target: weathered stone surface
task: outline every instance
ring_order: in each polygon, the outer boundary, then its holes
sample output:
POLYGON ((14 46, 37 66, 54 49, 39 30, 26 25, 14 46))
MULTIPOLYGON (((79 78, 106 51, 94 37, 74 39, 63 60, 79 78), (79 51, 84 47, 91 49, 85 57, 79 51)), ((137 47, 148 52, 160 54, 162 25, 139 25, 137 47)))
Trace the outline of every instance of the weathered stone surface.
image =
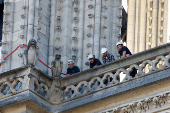
POLYGON ((170 55, 170 43, 162 46, 151 49, 129 57, 129 59, 125 58, 103 66, 93 69, 87 70, 77 74, 64 78, 58 77, 54 79, 42 71, 36 66, 32 68, 28 67, 24 67, 16 69, 6 72, 0 74, 0 108, 10 108, 9 104, 10 105, 16 105, 23 102, 30 101, 34 103, 37 103, 39 107, 43 106, 44 110, 52 112, 73 112, 77 111, 82 112, 101 112, 114 111, 118 110, 122 112, 129 110, 136 112, 146 112, 161 111, 165 109, 169 108, 169 98, 170 90, 169 92, 170 78, 170 61, 169 63, 170 55), (134 67, 138 70, 134 78, 131 77, 131 73, 134 67), (151 69, 147 72, 143 71, 147 63, 151 65, 151 69), (122 78, 121 72, 124 72, 124 77, 121 82, 118 78, 122 78), (160 61, 165 63, 157 65, 160 61), (95 106, 92 108, 86 108, 89 106, 95 106), (108 103, 107 105, 103 103, 108 103))
MULTIPOLYGON (((5 3, 4 14, 4 21, 2 45, 2 58, 4 58, 13 51, 16 47, 21 46, 12 55, 2 62, 1 67, 0 82, 0 112, 5 113, 13 112, 20 113, 26 112, 33 113, 47 113, 51 112, 56 113, 61 112, 65 113, 76 112, 80 113, 89 112, 102 112, 106 113, 111 112, 116 113, 118 112, 123 113, 127 112, 138 113, 163 112, 169 108, 169 95, 170 77, 169 73, 170 69, 170 44, 168 44, 138 53, 128 58, 121 59, 113 62, 90 70, 89 66, 84 64, 88 62, 87 55, 91 53, 101 60, 102 55, 99 50, 103 47, 107 47, 109 52, 114 54, 115 58, 117 59, 117 49, 115 45, 121 38, 122 14, 121 1, 117 0, 42 0, 9 0, 9 3, 5 3), (83 71, 74 75, 67 77, 63 75, 54 79, 51 75, 51 70, 44 65, 50 66, 55 54, 61 54, 61 59, 64 63, 63 72, 66 73, 68 59, 74 59, 75 63, 83 71), (22 43, 27 45, 30 39, 37 39, 37 48, 39 61, 32 67, 24 66, 23 59, 23 54, 26 47, 22 47, 22 43), (134 68, 138 70, 133 79, 131 73, 134 68)), ((155 0, 141 1, 129 0, 128 33, 128 46, 133 53, 141 51, 159 45, 167 43, 168 30, 168 12, 169 0, 155 0), (151 12, 153 17, 148 17, 151 12), (146 11, 149 7, 150 11, 146 11), (141 4, 140 8, 138 4, 141 4), (147 25, 143 24, 150 23, 147 25)))
MULTIPOLYGON (((73 55, 76 56, 75 65, 79 66, 82 71, 90 68, 84 64, 87 62, 89 62, 86 56, 89 53, 91 53, 101 60, 101 56, 100 49, 104 46, 108 48, 108 50, 116 56, 117 53, 116 46, 112 46, 120 39, 116 36, 117 32, 113 32, 113 28, 114 29, 120 32, 120 28, 114 25, 122 21, 113 15, 121 15, 121 11, 116 6, 121 6, 121 2, 111 1, 94 1, 86 0, 80 1, 76 4, 75 2, 69 0, 59 1, 48 0, 42 1, 37 1, 33 2, 32 0, 26 1, 15 1, 11 0, 9 5, 5 6, 5 11, 10 13, 4 16, 4 21, 10 22, 10 26, 4 27, 3 31, 9 32, 10 36, 3 36, 4 39, 8 40, 10 39, 14 45, 18 44, 16 40, 20 40, 19 44, 27 44, 31 38, 35 38, 40 43, 40 52, 46 56, 42 59, 49 67, 52 60, 47 58, 51 57, 56 55, 54 54, 59 54, 62 56, 64 65, 63 73, 66 73, 67 65, 67 61, 72 58, 73 55), (70 49, 73 47, 79 48, 76 52, 70 49), (73 41, 71 37, 77 37, 77 41, 73 41), (61 47, 61 50, 55 50, 56 46, 61 47), (107 20, 102 18, 103 14, 107 16, 107 20), (107 38, 106 39, 102 39, 103 34, 105 34, 107 38), (73 30, 74 26, 78 28, 77 31, 73 30), (89 33, 91 33, 91 37, 85 36, 89 33), (104 30, 102 26, 106 26, 108 28, 104 30), (57 30, 57 26, 59 26, 61 30, 57 30), (87 47, 88 42, 92 46, 87 47), (91 24, 92 28, 86 27, 91 24), (114 6, 109 4, 117 4, 114 6), (92 8, 88 7, 92 4, 92 8), (77 11, 73 10, 77 7, 77 11), (60 19, 56 18, 60 15, 60 19), (45 45, 46 47, 42 46, 45 45), (92 17, 89 16, 92 15, 92 17)), ((3 69, 4 70, 14 69, 13 64, 9 63, 8 68, 4 66, 3 69)), ((37 65, 42 71, 47 72, 47 69, 44 69, 44 66, 40 66, 38 62, 37 65)), ((16 48, 12 48, 6 52, 9 53, 16 48)), ((16 68, 23 64, 18 64, 16 68)), ((50 71, 47 73, 51 75, 50 71)), ((41 58, 41 56, 38 57, 41 58)))

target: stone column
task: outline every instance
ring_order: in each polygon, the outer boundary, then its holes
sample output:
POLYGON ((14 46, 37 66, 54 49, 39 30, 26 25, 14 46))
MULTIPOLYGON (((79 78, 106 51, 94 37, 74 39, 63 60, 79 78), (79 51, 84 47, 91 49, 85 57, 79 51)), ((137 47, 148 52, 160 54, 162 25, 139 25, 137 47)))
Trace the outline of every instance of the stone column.
POLYGON ((153 8, 152 21, 152 39, 151 46, 152 48, 157 46, 157 38, 158 24, 158 17, 157 19, 158 15, 158 2, 160 1, 156 0, 153 0, 153 8))
POLYGON ((134 53, 134 49, 135 37, 135 15, 136 9, 135 11, 136 7, 136 0, 129 0, 128 3, 128 18, 127 33, 127 43, 128 47, 132 53, 134 53))
MULTIPOLYGON (((51 0, 51 16, 50 31, 49 44, 48 53, 49 51, 48 56, 49 54, 48 59, 48 65, 51 66, 51 63, 54 57, 54 48, 53 45, 54 47, 53 43, 54 45, 55 31, 54 33, 55 27, 55 14, 56 6, 55 8, 56 4, 56 0, 51 0)), ((51 69, 48 69, 48 75, 51 75, 51 69)))
MULTIPOLYGON (((118 59, 119 56, 118 51, 116 45, 117 42, 120 41, 118 37, 118 35, 120 32, 120 27, 118 27, 119 23, 120 22, 118 17, 116 16, 118 15, 123 11, 119 11, 123 9, 118 7, 120 7, 119 1, 115 0, 114 0, 111 2, 109 3, 114 5, 111 6, 113 7, 110 12, 112 12, 112 16, 111 19, 106 19, 111 21, 109 22, 114 24, 112 24, 112 28, 111 37, 112 35, 111 39, 113 39, 108 41, 112 42, 111 45, 112 45, 111 48, 112 46, 111 53, 113 53, 113 54, 116 60, 117 59, 118 59)), ((101 62, 102 60, 102 53, 101 55, 101 62)), ((109 15, 108 17, 110 18, 109 15)))
MULTIPOLYGON (((3 22, 5 22, 9 23, 6 25, 3 23, 4 24, 3 27, 3 31, 4 31, 2 39, 2 47, 1 49, 2 53, 1 51, 2 56, 1 61, 3 61, 3 60, 6 56, 12 52, 12 44, 13 36, 14 16, 14 10, 15 6, 14 5, 13 6, 14 2, 10 2, 12 3, 8 5, 4 4, 4 18, 3 22)), ((12 58, 11 56, 7 58, 3 64, 2 62, 2 72, 9 71, 11 68, 11 64, 12 58)), ((8 0, 4 1, 4 2, 8 3, 10 1, 8 0)))
POLYGON ((78 56, 77 60, 77 64, 80 68, 82 71, 82 66, 83 52, 83 35, 84 21, 84 2, 86 1, 82 0, 80 1, 80 5, 79 8, 80 6, 79 13, 79 23, 78 27, 79 25, 78 29, 79 27, 78 40, 78 49, 77 58, 78 56))
POLYGON ((140 36, 139 34, 140 40, 139 38, 140 42, 139 44, 138 42, 139 46, 139 52, 143 51, 147 48, 145 47, 146 43, 146 0, 141 0, 140 3, 141 1, 140 14, 140 36))
POLYGON ((35 6, 35 1, 33 0, 29 0, 29 6, 28 13, 29 11, 28 16, 28 26, 27 39, 27 43, 28 43, 30 39, 34 37, 34 20, 35 6))
POLYGON ((141 8, 140 0, 136 0, 136 13, 135 18, 136 16, 135 23, 135 43, 134 48, 135 46, 134 50, 134 54, 135 53, 139 52, 139 34, 140 28, 139 30, 140 26, 140 6, 141 8))
MULTIPOLYGON (((169 25, 168 27, 168 19, 168 15, 170 12, 168 12, 168 1, 170 0, 164 0, 164 11, 163 24, 163 42, 161 43, 166 44, 168 41, 168 37, 169 39, 168 34, 168 28, 169 26, 170 27, 169 25)), ((170 19, 170 18, 169 17, 169 19, 170 19)))
POLYGON ((101 21, 100 23, 101 19, 101 0, 96 0, 96 5, 95 10, 96 8, 95 13, 95 21, 94 25, 95 23, 94 36, 94 55, 97 57, 95 58, 99 58, 100 50, 99 51, 100 37, 100 30, 101 26, 100 25, 101 21))
MULTIPOLYGON (((150 27, 150 23, 148 18, 150 17, 150 13, 151 12, 147 11, 147 18, 146 22, 147 20, 146 25, 147 25, 146 34, 146 50, 149 49, 150 49, 149 43, 150 41, 149 36, 150 32, 150 28, 148 27, 150 27)), ((150 0, 147 0, 147 9, 151 8, 150 7, 150 0)))

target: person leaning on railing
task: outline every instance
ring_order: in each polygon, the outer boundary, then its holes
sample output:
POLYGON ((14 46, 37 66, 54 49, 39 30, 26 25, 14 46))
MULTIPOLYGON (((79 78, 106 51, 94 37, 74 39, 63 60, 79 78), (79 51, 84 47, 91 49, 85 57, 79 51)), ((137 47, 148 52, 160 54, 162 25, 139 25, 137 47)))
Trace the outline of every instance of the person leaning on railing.
MULTIPOLYGON (((129 57, 132 55, 132 54, 129 49, 125 46, 124 47, 122 42, 117 42, 116 47, 117 45, 118 53, 120 54, 120 58, 129 57)), ((132 77, 135 77, 136 73, 137 75, 137 71, 134 67, 132 71, 130 74, 132 77)))
POLYGON ((115 60, 114 55, 108 52, 107 48, 102 48, 101 51, 102 55, 103 54, 102 58, 103 64, 108 64, 106 63, 113 62, 115 60))
POLYGON ((95 58, 96 57, 92 54, 90 54, 89 53, 88 58, 90 62, 90 68, 96 67, 100 65, 102 65, 102 64, 99 59, 95 58))
POLYGON ((69 60, 68 63, 67 74, 68 76, 76 73, 80 72, 80 70, 78 66, 74 66, 74 64, 73 60, 69 60))

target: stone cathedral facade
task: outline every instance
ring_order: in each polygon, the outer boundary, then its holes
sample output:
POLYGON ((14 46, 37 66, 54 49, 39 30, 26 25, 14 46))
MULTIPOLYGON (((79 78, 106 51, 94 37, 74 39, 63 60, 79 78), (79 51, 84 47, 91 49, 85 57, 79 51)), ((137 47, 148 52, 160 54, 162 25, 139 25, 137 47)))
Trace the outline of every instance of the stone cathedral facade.
POLYGON ((128 17, 127 40, 127 44, 132 53, 137 53, 160 45, 165 44, 170 42, 170 0, 128 0, 128 17))
MULTIPOLYGON (((38 44, 39 53, 39 57, 43 62, 49 66, 54 58, 55 54, 60 54, 64 63, 64 72, 66 72, 67 65, 67 61, 70 59, 74 60, 75 65, 79 66, 81 70, 85 70, 89 68, 88 54, 93 53, 97 58, 101 59, 101 53, 100 51, 102 47, 107 47, 110 52, 117 56, 117 50, 115 45, 118 40, 121 40, 122 16, 122 12, 123 8, 122 5, 121 0, 35 0, 16 0, 18 1, 4 0, 4 13, 3 28, 2 51, 2 59, 14 50, 17 46, 28 43, 29 39, 33 38, 37 40, 38 44)), ((2 72, 17 68, 23 66, 23 52, 26 47, 20 47, 11 57, 2 62, 1 70, 2 72)), ((47 68, 38 61, 37 66, 44 72, 50 74, 50 69, 47 68)))
MULTIPOLYGON (((128 15, 124 12, 121 0, 0 0, 0 9, 4 9, 0 13, 3 14, 3 24, 1 48, 2 59, 0 64, 1 68, 0 77, 0 113, 170 113, 170 45, 169 41, 170 31, 170 0, 128 0, 128 15), (63 72, 65 72, 67 67, 67 60, 72 59, 75 61, 75 65, 78 65, 83 71, 76 74, 65 77, 59 76, 60 77, 51 76, 50 66, 56 54, 60 54, 64 65, 63 72), (110 63, 92 69, 88 69, 88 62, 87 55, 92 52, 97 58, 101 59, 100 48, 107 47, 110 52, 114 54, 116 60, 110 63), (24 50, 29 48, 27 46, 30 39, 36 39, 32 41, 37 43, 37 47, 33 46, 38 52, 38 60, 35 66, 24 65, 24 50), (118 59, 117 56, 116 42, 121 40, 125 42, 134 55, 127 58, 118 59), (133 78, 131 73, 135 68, 137 72, 133 78), (127 33, 126 30, 126 15, 127 17, 127 33), (123 73, 124 79, 120 80, 123 73)), ((1 15, 0 22, 2 21, 1 15)), ((2 27, 0 23, 0 28, 2 27)))

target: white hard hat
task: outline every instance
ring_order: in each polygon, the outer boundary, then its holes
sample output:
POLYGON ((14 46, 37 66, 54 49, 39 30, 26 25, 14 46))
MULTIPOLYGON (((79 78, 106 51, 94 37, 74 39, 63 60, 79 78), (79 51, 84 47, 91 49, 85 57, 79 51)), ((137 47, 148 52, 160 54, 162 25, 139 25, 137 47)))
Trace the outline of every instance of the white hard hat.
POLYGON ((74 64, 74 61, 72 60, 68 60, 68 64, 74 64))
POLYGON ((94 55, 93 54, 89 54, 88 57, 88 59, 94 58, 94 55))
POLYGON ((107 48, 102 48, 101 51, 102 54, 106 52, 107 50, 107 48))
POLYGON ((123 44, 122 42, 118 42, 117 41, 116 46, 120 45, 124 45, 123 44))

